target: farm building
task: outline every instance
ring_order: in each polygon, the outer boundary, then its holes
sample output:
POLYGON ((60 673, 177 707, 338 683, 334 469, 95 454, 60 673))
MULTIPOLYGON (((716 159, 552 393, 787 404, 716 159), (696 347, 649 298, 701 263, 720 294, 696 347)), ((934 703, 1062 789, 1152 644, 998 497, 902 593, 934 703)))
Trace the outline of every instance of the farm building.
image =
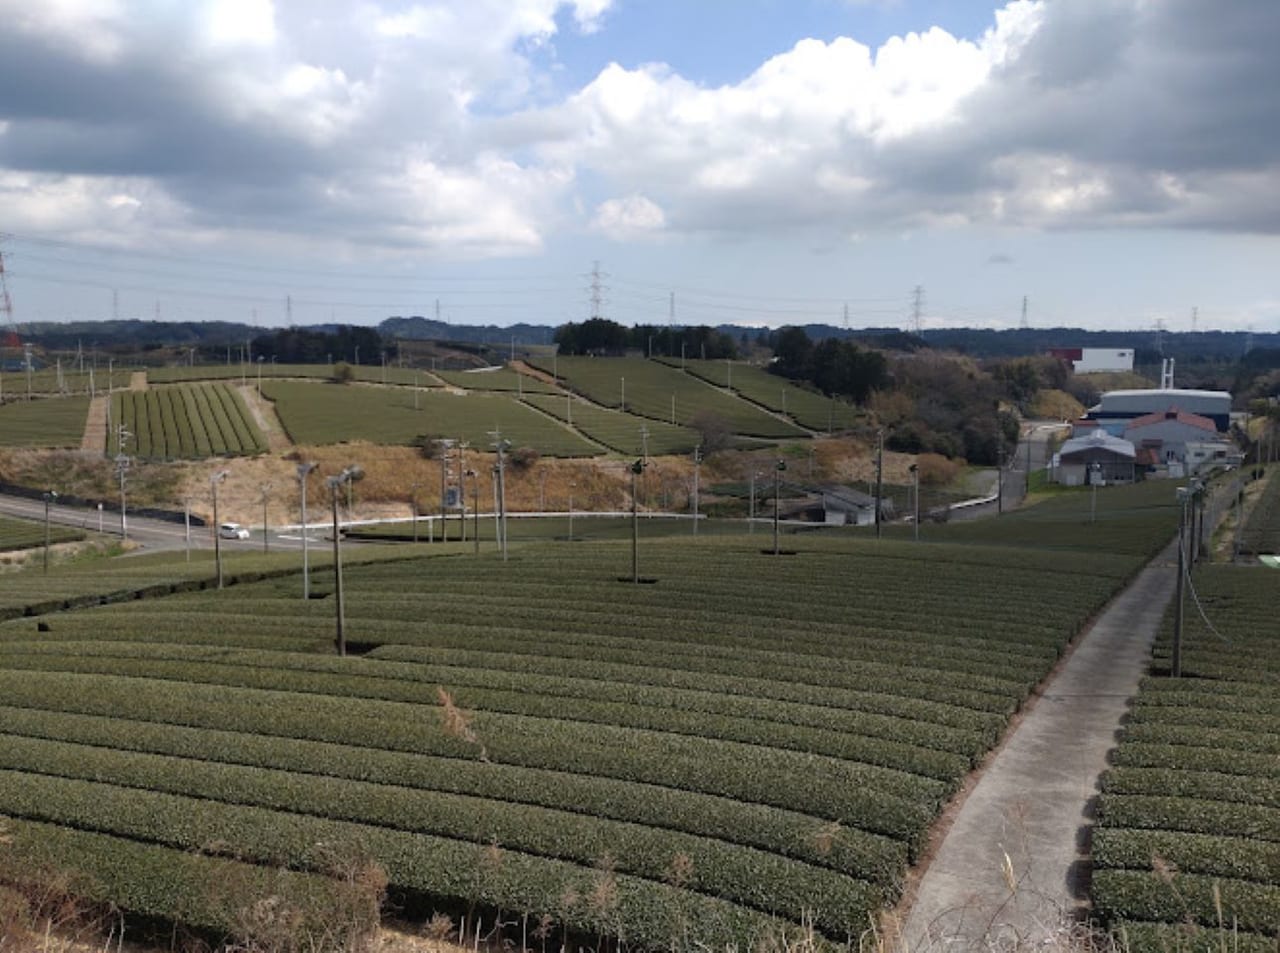
POLYGON ((1172 408, 1161 413, 1152 413, 1133 420, 1124 431, 1124 439, 1134 445, 1140 462, 1152 467, 1167 469, 1168 475, 1178 477, 1195 473, 1208 464, 1226 461, 1232 449, 1229 441, 1207 417, 1172 408))
POLYGON ((1160 414, 1175 408, 1189 414, 1199 415, 1210 420, 1217 431, 1225 433, 1229 427, 1231 397, 1228 392, 1169 388, 1109 391, 1103 394, 1099 403, 1085 414, 1085 420, 1115 436, 1121 436, 1134 420, 1153 414, 1160 414))
POLYGON ((1112 435, 1101 429, 1097 429, 1090 434, 1070 439, 1063 444, 1055 459, 1054 470, 1056 482, 1069 486, 1090 485, 1096 481, 1101 485, 1132 482, 1136 479, 1135 446, 1127 440, 1112 435))
MULTIPOLYGON (((821 504, 821 520, 829 525, 850 525, 863 526, 875 524, 875 497, 844 486, 830 485, 822 489, 821 504)), ((885 499, 882 503, 882 518, 891 518, 890 501, 885 499)))
POLYGON ((1053 356, 1070 364, 1074 373, 1115 372, 1132 371, 1134 362, 1134 349, 1094 348, 1053 348, 1049 353, 1053 356))

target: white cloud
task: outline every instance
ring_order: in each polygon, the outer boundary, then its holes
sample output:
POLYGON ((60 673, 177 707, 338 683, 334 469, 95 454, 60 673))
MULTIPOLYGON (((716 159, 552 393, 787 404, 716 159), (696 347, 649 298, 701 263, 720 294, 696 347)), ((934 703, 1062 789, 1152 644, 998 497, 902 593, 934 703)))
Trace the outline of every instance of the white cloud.
POLYGON ((632 195, 625 197, 606 200, 597 207, 592 226, 596 230, 615 240, 620 241, 653 235, 662 231, 666 225, 666 215, 660 206, 642 195, 632 195))
POLYGON ((170 228, 312 232, 349 229, 361 243, 472 255, 528 253, 561 228, 590 228, 621 241, 692 232, 772 235, 789 229, 862 236, 979 223, 1031 228, 1168 225, 1280 232, 1280 205, 1274 187, 1280 165, 1280 71, 1268 42, 1280 15, 1259 7, 1237 17, 1216 16, 1197 0, 1015 0, 995 12, 991 28, 974 41, 935 28, 891 39, 876 50, 852 38, 804 40, 768 59, 739 83, 704 87, 660 63, 606 66, 586 85, 546 104, 551 84, 539 71, 566 15, 578 31, 606 30, 613 0, 435 0, 395 5, 371 0, 324 8, 259 0, 203 0, 186 4, 113 0, 0 1, 8 31, 0 35, 0 172, 31 177, 33 195, 21 205, 26 221, 79 229, 96 213, 112 224, 129 215, 170 228))
POLYGON ((269 46, 277 40, 274 4, 269 0, 211 0, 203 12, 203 35, 208 42, 217 45, 230 45, 269 46))

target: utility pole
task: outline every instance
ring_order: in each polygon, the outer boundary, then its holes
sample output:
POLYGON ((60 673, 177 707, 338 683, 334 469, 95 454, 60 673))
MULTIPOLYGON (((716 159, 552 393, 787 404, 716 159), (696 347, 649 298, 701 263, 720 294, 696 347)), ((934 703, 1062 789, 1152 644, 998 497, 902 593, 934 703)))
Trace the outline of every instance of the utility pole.
POLYGON ((301 511, 303 566, 303 600, 309 599, 309 565, 307 511, 307 479, 309 474, 317 468, 318 464, 311 462, 299 462, 296 467, 297 476, 299 481, 301 494, 301 511))
POLYGON ((701 445, 700 444, 695 447, 693 456, 694 464, 694 478, 692 499, 693 509, 693 535, 698 535, 699 513, 699 497, 700 469, 702 461, 701 445))
POLYGON ((510 446, 510 442, 502 438, 500 430, 496 429, 488 434, 495 439, 491 445, 495 449, 497 456, 496 474, 497 472, 496 491, 498 499, 497 515, 497 521, 499 540, 504 563, 508 557, 507 522, 505 500, 505 451, 510 446))
POLYGON ((913 478, 913 537, 915 542, 919 542, 920 506, 919 481, 919 469, 918 464, 912 463, 909 468, 913 478))
POLYGON ((221 552, 221 536, 218 512, 218 496, 217 489, 219 484, 229 475, 229 471, 225 469, 214 474, 210 480, 213 511, 213 526, 215 545, 215 556, 217 583, 217 589, 223 589, 223 570, 221 552))
POLYGON ((269 553, 269 536, 268 513, 268 505, 272 484, 268 482, 260 487, 263 516, 263 554, 269 553))
POLYGON ((346 656, 345 620, 343 596, 343 585, 338 507, 339 489, 344 482, 348 484, 363 477, 363 471, 359 466, 349 465, 340 474, 328 477, 326 481, 331 497, 335 584, 336 646, 339 656, 346 656))
POLYGON ((632 543, 632 584, 639 584, 638 563, 638 538, 639 534, 637 477, 644 470, 644 462, 638 459, 630 466, 631 474, 632 543))
POLYGON ((883 460, 884 434, 883 430, 877 430, 876 462, 876 482, 875 505, 875 533, 877 539, 881 538, 882 530, 882 503, 883 481, 883 460))
POLYGON ((773 534, 773 555, 780 555, 779 541, 780 519, 780 482, 781 474, 786 468, 786 461, 780 458, 776 461, 774 481, 773 534))
POLYGON ((1175 594, 1175 615, 1171 657, 1171 675, 1176 678, 1181 677, 1182 663, 1182 644, 1184 605, 1184 578, 1186 571, 1185 544, 1185 529, 1188 501, 1191 495, 1190 487, 1177 489, 1179 509, 1177 576, 1175 594))

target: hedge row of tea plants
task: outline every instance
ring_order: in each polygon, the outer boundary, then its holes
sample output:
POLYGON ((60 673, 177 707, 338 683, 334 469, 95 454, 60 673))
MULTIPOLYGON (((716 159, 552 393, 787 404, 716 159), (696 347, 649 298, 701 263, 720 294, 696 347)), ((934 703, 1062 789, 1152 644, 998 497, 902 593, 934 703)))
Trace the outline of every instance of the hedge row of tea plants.
MULTIPOLYGON (((171 460, 260 453, 267 449, 265 440, 238 393, 225 383, 154 388, 144 391, 121 390, 111 396, 111 421, 113 428, 123 425, 129 433, 124 448, 128 454, 146 459, 171 460)), ((109 450, 116 450, 115 441, 109 439, 109 450)))
POLYGON ((1275 949, 1280 929, 1280 633, 1274 610, 1280 602, 1280 573, 1261 567, 1202 565, 1191 576, 1184 614, 1182 678, 1170 678, 1174 608, 1165 618, 1154 649, 1153 674, 1143 682, 1112 767, 1103 778, 1099 828, 1094 834, 1094 908, 1139 951, 1184 948, 1275 949))
MULTIPOLYGON (((332 599, 302 600, 296 574, 67 612, 0 623, 0 812, 169 849, 211 849, 240 860, 317 872, 316 841, 360 841, 401 891, 417 892, 450 909, 472 904, 548 916, 571 929, 597 931, 643 946, 752 944, 767 930, 810 922, 831 941, 857 937, 884 902, 892 901, 942 805, 1090 617, 1141 564, 1141 556, 1012 548, 865 540, 847 537, 789 539, 790 556, 773 557, 748 537, 646 540, 640 556, 649 585, 631 585, 627 542, 522 544, 505 562, 489 551, 355 564, 346 573, 346 632, 359 657, 334 658, 332 599)), ((312 590, 330 592, 331 576, 319 568, 312 590)))

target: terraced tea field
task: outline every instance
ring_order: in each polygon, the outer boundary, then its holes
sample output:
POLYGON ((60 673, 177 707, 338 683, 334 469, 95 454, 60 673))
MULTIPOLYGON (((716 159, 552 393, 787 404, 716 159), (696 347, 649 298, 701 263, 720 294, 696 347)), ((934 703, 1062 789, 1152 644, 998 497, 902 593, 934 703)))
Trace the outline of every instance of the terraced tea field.
POLYGON ((80 446, 86 425, 89 403, 88 397, 62 397, 20 401, 0 404, 0 446, 9 447, 52 448, 76 448, 80 446))
POLYGON ((626 543, 526 544, 507 562, 464 554, 354 566, 346 573, 348 637, 363 655, 335 658, 331 600, 301 600, 295 576, 63 613, 0 623, 0 802, 23 851, 37 845, 73 864, 91 836, 93 859, 119 844, 121 861, 106 877, 108 895, 213 921, 208 895, 191 877, 157 878, 157 870, 185 870, 192 857, 288 866, 303 876, 330 869, 322 850, 355 846, 382 865, 394 887, 456 913, 469 907, 546 915, 575 934, 623 937, 634 947, 749 947, 808 922, 833 941, 861 936, 873 912, 894 899, 936 813, 1087 619, 1142 561, 1098 552, 1064 561, 1058 552, 865 540, 796 537, 796 555, 772 558, 746 538, 647 541, 641 557, 654 585, 626 585, 630 550, 626 543))
POLYGON ((617 452, 629 455, 639 455, 647 448, 649 454, 658 455, 686 453, 691 452, 701 439, 698 433, 690 428, 654 420, 584 402, 574 396, 527 396, 526 403, 556 418, 567 422, 590 438, 617 452), (642 428, 648 434, 642 437, 642 428))
MULTIPOLYGON (((687 425, 700 414, 709 414, 721 418, 732 433, 770 439, 804 436, 805 432, 798 427, 767 412, 749 402, 725 393, 690 375, 661 363, 638 358, 560 357, 555 364, 557 373, 567 386, 603 406, 622 410, 658 421, 687 425)), ((528 363, 549 374, 553 366, 551 359, 534 359, 528 363)))
MULTIPOLYGON (((719 387, 730 389, 754 403, 791 417, 807 429, 822 432, 842 431, 856 426, 864 416, 858 408, 846 402, 831 399, 796 386, 783 378, 748 364, 709 360, 685 360, 683 366, 688 372, 719 387)), ((682 365, 673 359, 663 359, 665 363, 677 368, 682 365)))
MULTIPOLYGON (((213 456, 247 455, 266 451, 266 441, 240 397, 227 383, 173 386, 138 391, 118 391, 111 397, 111 419, 113 427, 122 423, 131 435, 125 449, 132 455, 151 460, 201 459, 213 456)), ((114 451, 114 441, 107 441, 114 451)))
POLYGON ((1152 676, 1144 680, 1110 771, 1104 776, 1098 829, 1094 835, 1094 907, 1125 935, 1133 952, 1225 949, 1250 953, 1276 950, 1280 934, 1280 631, 1275 610, 1280 601, 1280 573, 1267 568, 1206 565, 1194 571, 1194 588, 1215 631, 1206 626, 1188 593, 1183 646, 1183 679, 1169 678, 1173 624, 1171 607, 1155 647, 1152 676))
POLYGON ((451 386, 470 390, 503 392, 517 394, 553 394, 558 392, 554 386, 534 377, 504 367, 465 371, 432 371, 433 376, 442 380, 451 386))
POLYGON ((410 445, 421 435, 458 437, 485 449, 492 444, 491 432, 498 428, 513 447, 533 447, 545 456, 570 457, 598 455, 599 447, 507 395, 478 393, 459 395, 437 390, 416 392, 411 388, 390 388, 283 381, 263 381, 263 395, 275 402, 276 410, 291 439, 299 444, 322 445, 357 440, 396 445, 410 445))

